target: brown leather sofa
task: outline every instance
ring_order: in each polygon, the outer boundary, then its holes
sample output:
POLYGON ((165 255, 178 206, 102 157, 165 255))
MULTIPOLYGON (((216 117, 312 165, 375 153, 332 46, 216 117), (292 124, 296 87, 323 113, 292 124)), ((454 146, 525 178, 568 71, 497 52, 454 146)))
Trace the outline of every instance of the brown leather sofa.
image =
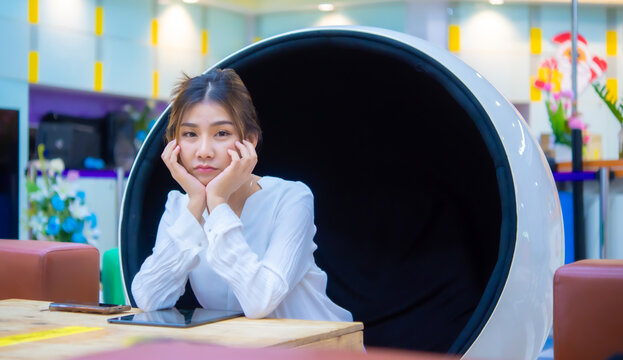
POLYGON ((14 298, 79 303, 97 303, 99 299, 99 251, 93 246, 82 244, 45 241, 24 240, 0 240, 0 299, 14 298))
POLYGON ((554 354, 556 360, 589 359, 609 359, 620 358, 623 354, 623 260, 607 260, 582 260, 560 267, 556 272, 554 278, 554 326, 553 330, 554 354))

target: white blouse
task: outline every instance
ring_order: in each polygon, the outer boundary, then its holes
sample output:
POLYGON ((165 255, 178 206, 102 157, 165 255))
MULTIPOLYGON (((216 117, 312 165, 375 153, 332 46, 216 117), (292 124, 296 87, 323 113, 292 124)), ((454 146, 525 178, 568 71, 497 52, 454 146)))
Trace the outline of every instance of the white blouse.
POLYGON ((173 307, 185 290, 187 277, 199 302, 203 308, 241 310, 249 318, 269 317, 340 321, 352 321, 352 314, 331 301, 326 294, 327 275, 315 264, 313 253, 317 247, 313 240, 316 230, 314 223, 313 194, 305 184, 266 176, 257 181, 262 189, 254 193, 246 200, 239 219, 227 204, 218 205, 208 216, 207 210, 203 212, 204 223, 203 228, 187 208, 188 196, 172 190, 168 195, 165 210, 160 222, 153 254, 145 260, 132 282, 132 293, 138 306, 146 311, 173 307))

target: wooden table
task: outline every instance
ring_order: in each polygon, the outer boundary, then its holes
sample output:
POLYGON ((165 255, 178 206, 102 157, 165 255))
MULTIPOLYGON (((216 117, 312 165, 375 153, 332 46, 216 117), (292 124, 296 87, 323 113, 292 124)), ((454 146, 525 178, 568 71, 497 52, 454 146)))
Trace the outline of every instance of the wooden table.
MULTIPOLYGON (((363 324, 359 322, 337 322, 282 319, 259 319, 237 318, 224 321, 185 329, 119 324, 109 324, 106 319, 120 315, 104 315, 48 311, 49 302, 12 299, 0 301, 0 358, 23 359, 48 359, 67 358, 109 350, 124 348, 138 342, 162 339, 178 339, 238 347, 270 347, 274 346, 290 348, 322 348, 363 350, 363 324), (24 342, 14 343, 20 340, 24 342)), ((131 312, 139 312, 135 309, 131 312)))
MULTIPOLYGON (((583 161, 583 171, 590 171, 595 172, 599 170, 600 168, 605 167, 609 168, 611 172, 613 172, 615 177, 623 177, 623 160, 597 160, 593 161, 583 161)), ((572 172, 572 162, 565 162, 563 163, 557 163, 557 172, 572 172)))

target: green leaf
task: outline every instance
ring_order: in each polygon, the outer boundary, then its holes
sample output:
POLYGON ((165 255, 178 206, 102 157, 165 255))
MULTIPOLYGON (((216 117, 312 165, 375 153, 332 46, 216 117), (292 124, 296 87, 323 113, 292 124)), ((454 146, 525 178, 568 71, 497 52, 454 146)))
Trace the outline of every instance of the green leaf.
POLYGON ((610 91, 608 91, 605 85, 600 86, 597 84, 593 84, 593 88, 594 88, 598 95, 607 106, 620 124, 623 125, 623 104, 617 104, 618 100, 613 97, 610 91))
POLYGON ((41 189, 36 185, 37 184, 33 181, 27 181, 26 183, 27 194, 33 193, 41 189))
POLYGON ((550 101, 545 102, 549 117, 549 119, 553 133, 555 142, 566 145, 571 146, 571 129, 569 128, 567 120, 564 113, 564 109, 560 100, 557 103, 557 108, 555 112, 551 111, 550 101))

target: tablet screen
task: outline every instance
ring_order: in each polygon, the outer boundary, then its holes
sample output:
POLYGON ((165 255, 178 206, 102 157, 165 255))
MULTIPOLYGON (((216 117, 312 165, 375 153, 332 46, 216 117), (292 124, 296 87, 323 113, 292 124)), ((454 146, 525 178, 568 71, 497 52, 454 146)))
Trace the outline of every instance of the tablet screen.
POLYGON ((171 308, 171 309, 158 310, 122 316, 108 319, 108 322, 113 323, 175 327, 190 327, 233 318, 243 316, 243 313, 239 311, 223 310, 215 310, 199 308, 190 310, 184 309, 171 308))

